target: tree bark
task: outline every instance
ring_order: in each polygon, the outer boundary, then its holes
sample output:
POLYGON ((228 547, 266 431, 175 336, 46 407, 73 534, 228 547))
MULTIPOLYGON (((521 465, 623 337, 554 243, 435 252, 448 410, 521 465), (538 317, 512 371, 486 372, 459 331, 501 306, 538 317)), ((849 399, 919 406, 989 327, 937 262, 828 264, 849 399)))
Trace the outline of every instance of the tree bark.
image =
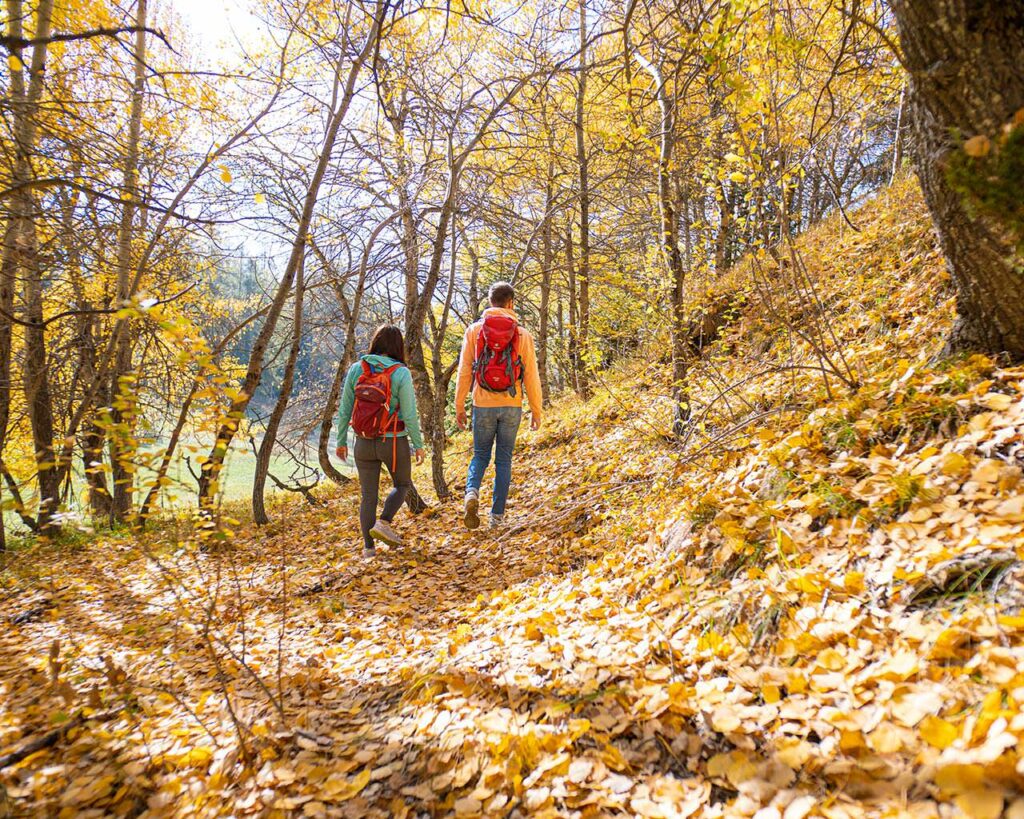
MULTIPOLYGON (((10 218, 5 227, 3 239, 3 255, 0 261, 0 461, 3 456, 10 414, 13 323, 9 317, 13 315, 16 280, 14 237, 17 222, 10 218)), ((6 533, 2 510, 2 487, 0 487, 0 551, 6 550, 6 533)))
MULTIPOLYGON (((118 230, 116 296, 118 306, 125 307, 130 300, 133 230, 138 198, 138 175, 139 147, 145 88, 145 66, 146 54, 145 27, 147 23, 147 0, 137 0, 134 72, 121 196, 123 206, 118 230)), ((135 452, 134 421, 136 410, 136 385, 132 376, 133 339, 131 329, 127 328, 118 338, 111 387, 113 399, 111 411, 110 450, 113 485, 111 512, 112 521, 124 522, 131 513, 134 478, 132 464, 135 452)))
MULTIPOLYGON (((566 260, 566 272, 568 296, 568 333, 567 354, 570 370, 570 376, 573 389, 577 392, 581 391, 578 379, 581 367, 580 362, 580 350, 577 332, 578 320, 578 308, 576 282, 576 267, 574 257, 574 248, 572 232, 572 222, 571 218, 567 220, 565 244, 566 260)), ((561 310, 559 315, 561 324, 561 310)))
POLYGON ((552 269, 554 264, 553 233, 553 207, 555 191, 555 136, 547 115, 546 103, 542 109, 543 120, 546 132, 547 152, 547 164, 545 182, 544 218, 542 229, 542 245, 539 316, 537 344, 537 361, 542 390, 542 401, 546 407, 550 402, 550 387, 548 373, 548 351, 549 321, 552 269))
MULTIPOLYGON (((1000 0, 894 0, 893 4, 909 79, 907 113, 914 138, 914 157, 918 175, 946 257, 956 291, 958 314, 949 343, 950 350, 979 350, 1024 360, 1024 280, 1020 271, 1024 260, 1014 244, 1013 228, 998 217, 970 207, 948 181, 947 170, 962 149, 959 141, 983 134, 995 140, 1003 126, 1024 106, 1024 10, 1019 2, 1000 0)), ((1024 197, 1024 182, 1004 179, 1005 184, 1016 184, 1024 197)))
MULTIPOLYGON (((675 200, 672 182, 672 160, 675 141, 674 105, 661 72, 653 63, 637 54, 637 59, 652 77, 661 114, 658 165, 658 190, 661 251, 670 276, 671 288, 672 322, 671 327, 673 375, 672 391, 674 407, 673 433, 680 435, 690 415, 689 397, 686 383, 688 372, 688 325, 685 307, 685 282, 686 272, 679 246, 677 221, 674 206, 675 200)), ((719 232, 720 246, 724 248, 722 237, 727 226, 723 224, 719 232)), ((727 203, 723 201, 723 223, 728 210, 727 203)))
MULTIPOLYGON (((43 308, 43 290, 35 219, 37 203, 29 184, 33 178, 32 157, 36 149, 38 130, 36 120, 43 91, 53 0, 41 0, 37 8, 35 38, 41 41, 33 47, 27 91, 22 76, 22 50, 19 45, 10 51, 19 66, 11 72, 11 107, 14 123, 14 141, 13 186, 19 190, 11 199, 10 245, 5 245, 4 267, 12 271, 13 279, 22 278, 25 319, 24 341, 25 350, 23 379, 36 459, 39 504, 37 518, 39 532, 48 535, 56 534, 59 528, 51 519, 59 506, 60 473, 57 469, 54 441, 54 420, 47 364, 47 354, 43 308)), ((7 0, 8 28, 12 36, 21 37, 23 9, 21 0, 7 0)))
POLYGON ((301 347, 303 321, 302 316, 305 288, 304 259, 300 263, 296 272, 295 294, 293 304, 292 338, 276 402, 267 423, 264 435, 257 453, 252 494, 252 505, 254 521, 257 525, 266 525, 269 521, 265 505, 265 487, 271 459, 281 421, 287 408, 293 387, 295 370, 301 347))
POLYGON ((431 351, 431 363, 434 376, 433 392, 435 396, 431 429, 432 461, 432 480, 437 498, 441 501, 448 499, 452 495, 444 474, 444 449, 446 442, 445 418, 449 385, 458 365, 457 358, 446 367, 442 359, 443 346, 449 323, 455 288, 457 265, 457 231, 453 219, 451 233, 451 241, 449 253, 449 274, 441 318, 434 330, 431 351))
POLYGON ((576 359, 573 363, 579 368, 576 374, 577 388, 581 397, 587 398, 591 395, 586 363, 589 331, 590 305, 589 286, 590 282, 589 165, 586 148, 584 110, 587 73, 587 33, 585 0, 579 0, 579 58, 575 118, 576 154, 578 169, 580 230, 579 247, 579 262, 578 325, 574 328, 576 336, 576 359))

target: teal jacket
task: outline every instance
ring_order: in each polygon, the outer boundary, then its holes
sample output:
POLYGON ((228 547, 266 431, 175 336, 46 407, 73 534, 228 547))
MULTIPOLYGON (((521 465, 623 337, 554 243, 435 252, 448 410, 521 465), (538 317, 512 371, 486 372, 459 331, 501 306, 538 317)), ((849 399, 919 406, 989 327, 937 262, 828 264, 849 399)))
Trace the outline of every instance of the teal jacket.
MULTIPOLYGON (((417 410, 415 394, 411 373, 407 367, 403 365, 392 372, 391 379, 391 399, 389 410, 393 413, 397 409, 399 417, 405 425, 405 429, 397 433, 398 437, 409 437, 414 449, 423 449, 423 443, 417 410)), ((355 398, 355 385, 362 372, 362 360, 366 360, 374 371, 380 371, 400 362, 385 356, 368 353, 350 367, 345 380, 340 401, 338 420, 338 446, 347 446, 348 434, 355 398)), ((393 433, 388 433, 386 437, 392 437, 393 433)))

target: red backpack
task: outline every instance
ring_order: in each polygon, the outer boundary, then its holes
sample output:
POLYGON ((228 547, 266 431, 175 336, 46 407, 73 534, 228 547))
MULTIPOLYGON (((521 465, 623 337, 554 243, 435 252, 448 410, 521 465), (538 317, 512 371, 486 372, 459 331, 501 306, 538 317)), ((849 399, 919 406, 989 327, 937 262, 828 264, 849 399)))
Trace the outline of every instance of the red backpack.
POLYGON ((515 397, 517 383, 522 380, 523 365, 518 349, 519 330, 517 321, 512 317, 499 313, 490 313, 485 316, 477 337, 474 364, 474 377, 481 387, 492 392, 508 392, 510 396, 515 397))
POLYGON ((356 434, 365 438, 377 438, 389 433, 395 433, 405 428, 396 411, 393 415, 390 411, 392 374, 401 364, 395 364, 376 373, 367 361, 362 360, 362 372, 358 378, 354 389, 355 397, 351 421, 351 425, 356 434))

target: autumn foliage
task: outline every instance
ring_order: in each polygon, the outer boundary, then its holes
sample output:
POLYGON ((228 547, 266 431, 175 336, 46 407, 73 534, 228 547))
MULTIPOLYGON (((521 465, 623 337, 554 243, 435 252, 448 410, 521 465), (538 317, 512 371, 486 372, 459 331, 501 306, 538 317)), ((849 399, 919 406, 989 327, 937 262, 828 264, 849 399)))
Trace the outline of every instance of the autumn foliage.
MULTIPOLYGON (((561 398, 547 427, 521 440, 508 529, 497 536, 463 531, 453 504, 398 520, 410 543, 366 563, 356 557, 356 495, 347 488, 320 491, 321 508, 278 496, 268 528, 231 521, 233 549, 205 552, 185 522, 41 549, 7 563, 3 576, 7 625, 0 639, 0 745, 7 754, 42 736, 54 741, 3 767, 3 791, 12 810, 41 814, 197 815, 487 816, 1020 816, 1024 725, 1024 599, 1019 558, 1023 532, 1024 372, 982 356, 937 358, 953 318, 953 292, 916 183, 904 178, 886 192, 810 231, 789 255, 757 254, 706 284, 709 304, 731 304, 691 363, 692 426, 683 441, 671 434, 671 365, 647 350, 600 373, 591 399, 561 398)), ((464 435, 449 445, 450 478, 457 480, 466 460, 464 435)))

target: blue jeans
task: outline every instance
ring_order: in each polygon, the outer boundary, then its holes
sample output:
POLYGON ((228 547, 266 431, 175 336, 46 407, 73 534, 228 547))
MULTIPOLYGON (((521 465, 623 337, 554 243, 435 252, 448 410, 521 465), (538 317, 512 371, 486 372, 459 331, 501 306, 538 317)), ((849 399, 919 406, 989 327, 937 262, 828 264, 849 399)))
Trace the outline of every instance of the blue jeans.
POLYGON ((511 482, 513 450, 522 415, 522 407, 474 407, 472 415, 473 443, 473 456, 470 462, 467 480, 467 492, 471 490, 479 491, 486 470, 490 462, 492 448, 495 448, 495 473, 491 515, 503 515, 511 482))

